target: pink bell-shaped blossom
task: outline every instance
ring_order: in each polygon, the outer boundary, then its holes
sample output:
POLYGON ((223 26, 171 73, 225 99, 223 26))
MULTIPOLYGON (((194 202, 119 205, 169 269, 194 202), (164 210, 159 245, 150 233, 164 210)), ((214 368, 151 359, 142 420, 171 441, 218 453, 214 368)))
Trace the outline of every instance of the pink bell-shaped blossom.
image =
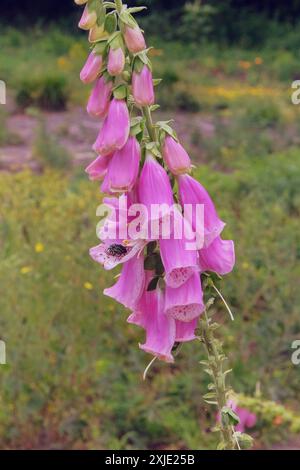
POLYGON ((187 249, 187 241, 183 233, 182 238, 176 238, 172 235, 167 239, 161 239, 159 243, 160 245, 160 251, 161 257, 165 270, 165 280, 167 285, 173 288, 177 288, 185 284, 194 273, 199 271, 197 255, 197 250, 187 249))
POLYGON ((97 15, 96 10, 90 8, 89 5, 86 5, 83 12, 82 16, 78 25, 81 29, 85 30, 89 30, 90 29, 96 24, 97 20, 97 15))
POLYGON ((147 65, 144 65, 141 72, 134 71, 132 77, 132 90, 134 99, 137 105, 142 106, 149 106, 154 104, 155 100, 154 89, 153 82, 152 73, 147 65))
POLYGON ((199 273, 194 273, 184 284, 177 288, 173 288, 167 285, 165 293, 165 313, 176 320, 179 320, 183 322, 190 322, 201 315, 204 310, 203 295, 199 273))
POLYGON ((127 141, 129 136, 130 124, 129 112, 125 101, 116 99, 114 98, 110 104, 108 114, 105 120, 102 128, 94 145, 94 150, 102 155, 107 155, 123 148, 127 141))
POLYGON ((96 53, 92 51, 89 55, 87 60, 84 66, 81 71, 80 76, 81 81, 87 84, 92 82, 95 81, 102 68, 103 62, 102 55, 96 53))
POLYGON ((111 76, 117 76, 121 74, 123 72, 125 64, 125 55, 123 49, 120 47, 114 49, 111 47, 109 52, 107 68, 108 71, 111 76))
POLYGON ((167 174, 163 167, 158 163, 151 153, 147 153, 145 161, 140 177, 138 190, 139 194, 139 201, 147 207, 151 212, 151 204, 162 204, 173 205, 173 194, 171 185, 167 174))
POLYGON ((95 160, 87 167, 85 171, 89 175, 89 179, 92 181, 97 180, 102 180, 105 176, 108 170, 108 166, 111 159, 111 155, 107 155, 105 156, 100 156, 95 160))
POLYGON ((124 264, 121 274, 116 284, 112 287, 104 290, 104 294, 114 299, 129 309, 134 309, 143 292, 145 282, 144 259, 143 255, 136 255, 124 264))
POLYGON ((124 33, 124 37, 128 50, 134 54, 146 49, 146 45, 143 33, 142 32, 138 25, 137 25, 133 28, 127 25, 126 24, 124 33))
POLYGON ((234 242, 231 240, 222 240, 220 236, 217 236, 214 240, 209 246, 208 248, 204 248, 199 251, 199 263, 201 272, 208 271, 212 271, 217 273, 220 275, 225 275, 229 273, 233 270, 235 263, 235 255, 234 242))
POLYGON ((196 318, 190 322, 184 322, 177 320, 176 321, 176 335, 175 342, 188 342, 193 340, 196 338, 195 333, 196 327, 197 329, 198 318, 196 318))
POLYGON ((107 181, 110 192, 126 192, 131 191, 135 184, 138 176, 140 159, 141 157, 140 145, 135 137, 129 137, 128 141, 122 149, 115 152, 110 162, 107 177, 107 181))
MULTIPOLYGON (((184 208, 184 204, 190 204, 194 206, 198 204, 204 206, 204 246, 207 247, 211 244, 216 237, 220 235, 226 224, 219 218, 214 205, 206 189, 198 182, 189 175, 185 174, 178 177, 179 193, 181 203, 184 208)), ((194 230, 196 230, 197 226, 194 213, 191 223, 194 230)))
POLYGON ((178 175, 186 173, 191 169, 191 161, 189 156, 185 150, 182 145, 173 138, 171 136, 167 135, 164 142, 163 149, 163 155, 165 162, 170 170, 174 175, 178 175))
POLYGON ((144 289, 142 294, 139 300, 136 304, 131 315, 128 317, 127 322, 134 325, 138 326, 144 329, 146 328, 147 320, 147 312, 150 311, 155 302, 156 302, 157 298, 156 290, 149 291, 147 290, 150 282, 154 277, 154 272, 147 270, 144 274, 144 289))
POLYGON ((163 293, 158 289, 156 289, 148 301, 147 309, 144 313, 144 327, 146 331, 146 343, 139 347, 146 352, 155 356, 162 360, 171 363, 175 361, 172 355, 172 350, 175 342, 176 328, 175 320, 167 316, 164 312, 164 304, 163 293))
POLYGON ((107 114, 109 108, 111 93, 112 93, 113 85, 112 81, 108 80, 108 82, 104 77, 100 77, 97 81, 91 93, 87 106, 87 112, 92 116, 103 119, 107 114))

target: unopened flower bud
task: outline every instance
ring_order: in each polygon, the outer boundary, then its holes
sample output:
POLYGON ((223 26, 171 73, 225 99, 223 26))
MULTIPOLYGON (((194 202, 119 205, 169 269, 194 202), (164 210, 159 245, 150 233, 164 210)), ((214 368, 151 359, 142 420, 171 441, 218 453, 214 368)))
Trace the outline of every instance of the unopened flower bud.
POLYGON ((110 48, 108 59, 108 62, 107 69, 110 75, 114 76, 118 76, 119 75, 123 72, 125 64, 125 56, 122 48, 118 47, 117 49, 110 48))
POLYGON ((97 77, 101 70, 103 62, 102 56, 93 52, 91 52, 84 66, 81 71, 80 76, 81 81, 85 83, 90 83, 94 81, 97 77))
POLYGON ((79 27, 80 28, 84 30, 88 30, 92 28, 96 24, 97 20, 97 15, 95 10, 91 9, 89 9, 89 5, 86 5, 83 12, 82 16, 78 25, 79 27))
POLYGON ((125 27, 124 37, 128 50, 133 53, 137 53, 145 49, 146 49, 146 45, 143 33, 142 32, 138 25, 137 25, 133 28, 127 25, 125 27))
POLYGON ((154 104, 155 99, 153 83, 152 74, 148 66, 144 65, 140 73, 135 70, 132 77, 132 88, 133 94, 136 104, 143 106, 149 106, 154 104))
POLYGON ((168 135, 165 139, 163 149, 163 154, 165 162, 170 170, 174 175, 178 175, 186 173, 190 170, 191 166, 191 161, 189 156, 181 144, 175 140, 175 139, 168 135))

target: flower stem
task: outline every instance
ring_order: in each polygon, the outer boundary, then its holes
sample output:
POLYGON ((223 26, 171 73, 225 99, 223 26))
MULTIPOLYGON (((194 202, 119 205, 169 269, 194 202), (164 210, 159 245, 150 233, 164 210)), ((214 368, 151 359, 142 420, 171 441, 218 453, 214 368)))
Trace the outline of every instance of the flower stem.
POLYGON ((227 390, 224 371, 223 370, 223 362, 225 358, 221 350, 221 348, 217 340, 214 335, 214 331, 207 314, 206 309, 201 320, 201 339, 207 352, 209 372, 213 380, 216 403, 218 408, 220 419, 221 447, 226 450, 234 450, 236 447, 236 442, 234 436, 234 429, 229 422, 227 423, 222 418, 222 411, 227 402, 227 390))
POLYGON ((151 111, 149 106, 147 106, 143 108, 143 112, 144 118, 145 116, 147 130, 150 137, 153 142, 156 142, 156 133, 152 118, 151 111))

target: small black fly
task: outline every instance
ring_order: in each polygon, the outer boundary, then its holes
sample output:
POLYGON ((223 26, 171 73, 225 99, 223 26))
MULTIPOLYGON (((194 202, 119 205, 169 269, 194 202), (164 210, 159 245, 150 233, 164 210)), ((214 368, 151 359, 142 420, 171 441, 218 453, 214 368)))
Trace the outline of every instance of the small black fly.
POLYGON ((106 251, 107 254, 114 257, 121 258, 126 255, 128 251, 127 248, 122 245, 116 244, 114 244, 109 247, 108 248, 106 251))

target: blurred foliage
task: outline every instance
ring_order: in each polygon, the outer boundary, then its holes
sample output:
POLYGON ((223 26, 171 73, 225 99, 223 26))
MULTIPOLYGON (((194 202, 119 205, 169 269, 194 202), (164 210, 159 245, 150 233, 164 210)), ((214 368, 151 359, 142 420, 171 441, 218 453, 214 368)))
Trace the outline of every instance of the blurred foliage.
POLYGON ((45 121, 42 117, 38 115, 39 119, 38 127, 37 127, 35 139, 33 143, 33 155, 42 167, 51 168, 62 169, 66 170, 71 168, 72 162, 72 157, 70 153, 58 142, 56 136, 51 133, 47 128, 45 121))

